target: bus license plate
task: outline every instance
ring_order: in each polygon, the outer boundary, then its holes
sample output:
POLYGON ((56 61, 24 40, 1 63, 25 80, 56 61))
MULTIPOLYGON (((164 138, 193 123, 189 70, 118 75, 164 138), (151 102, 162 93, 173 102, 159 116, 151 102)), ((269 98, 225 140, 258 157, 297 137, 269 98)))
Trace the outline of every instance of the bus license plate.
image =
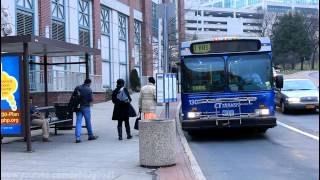
POLYGON ((233 117, 235 113, 234 114, 234 110, 222 110, 222 116, 227 117, 233 117))
POLYGON ((306 105, 305 108, 308 109, 314 109, 315 107, 315 105, 306 105))

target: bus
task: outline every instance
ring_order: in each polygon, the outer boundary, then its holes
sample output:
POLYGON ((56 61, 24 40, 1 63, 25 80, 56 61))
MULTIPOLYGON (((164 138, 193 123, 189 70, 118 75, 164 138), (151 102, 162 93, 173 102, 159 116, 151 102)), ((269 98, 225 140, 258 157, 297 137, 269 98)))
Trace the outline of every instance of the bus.
POLYGON ((181 123, 182 129, 188 132, 192 135, 197 130, 209 129, 238 128, 252 128, 261 133, 265 133, 267 129, 277 126, 275 114, 274 88, 282 88, 283 84, 283 76, 277 76, 273 79, 272 64, 272 58, 271 43, 269 37, 220 37, 207 40, 183 42, 180 49, 181 81, 181 123))

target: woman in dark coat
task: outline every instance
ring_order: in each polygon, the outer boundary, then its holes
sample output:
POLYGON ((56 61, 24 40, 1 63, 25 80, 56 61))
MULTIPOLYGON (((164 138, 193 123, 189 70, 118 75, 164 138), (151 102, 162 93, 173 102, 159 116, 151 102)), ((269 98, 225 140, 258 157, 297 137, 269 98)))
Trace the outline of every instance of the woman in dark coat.
POLYGON ((119 140, 122 140, 122 125, 124 121, 127 135, 127 139, 131 139, 132 137, 130 132, 129 117, 133 117, 131 116, 130 115, 130 110, 131 106, 130 103, 132 100, 128 91, 124 86, 125 83, 123 79, 118 79, 117 82, 117 86, 115 90, 113 91, 112 96, 112 101, 114 104, 114 108, 113 113, 112 120, 118 120, 118 127, 117 125, 119 140), (123 90, 126 95, 127 95, 128 101, 121 101, 118 97, 118 93, 121 91, 119 90, 123 90))

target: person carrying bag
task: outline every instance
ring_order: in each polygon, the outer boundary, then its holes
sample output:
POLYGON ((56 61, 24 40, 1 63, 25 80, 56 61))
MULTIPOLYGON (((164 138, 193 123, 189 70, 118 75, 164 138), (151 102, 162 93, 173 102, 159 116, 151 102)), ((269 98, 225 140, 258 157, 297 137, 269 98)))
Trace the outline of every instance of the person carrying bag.
POLYGON ((112 120, 118 120, 118 124, 117 128, 118 132, 118 139, 122 141, 122 125, 124 121, 125 125, 127 135, 127 139, 131 139, 132 137, 130 130, 129 117, 137 117, 136 113, 134 109, 130 103, 132 100, 128 91, 124 86, 126 82, 122 79, 118 79, 117 82, 117 86, 115 90, 113 91, 112 96, 112 101, 114 104, 114 108, 113 113, 112 120))

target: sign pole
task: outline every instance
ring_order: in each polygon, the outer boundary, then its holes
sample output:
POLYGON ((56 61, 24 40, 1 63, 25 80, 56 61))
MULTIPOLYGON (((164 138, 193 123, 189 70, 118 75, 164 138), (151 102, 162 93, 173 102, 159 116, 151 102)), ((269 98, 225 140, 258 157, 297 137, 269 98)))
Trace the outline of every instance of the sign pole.
POLYGON ((28 52, 29 50, 28 45, 29 44, 25 43, 23 45, 24 50, 23 57, 23 79, 24 89, 25 93, 23 97, 24 97, 25 106, 24 111, 25 130, 26 135, 27 147, 27 152, 32 152, 31 140, 30 123, 30 114, 29 105, 30 107, 29 100, 29 86, 28 77, 29 73, 28 66, 28 56, 29 56, 28 52))
MULTIPOLYGON (((167 8, 167 4, 164 4, 164 17, 163 28, 164 44, 164 73, 167 74, 168 72, 168 27, 167 23, 168 21, 167 8)), ((166 102, 165 105, 165 115, 166 119, 169 119, 169 102, 166 102)))

